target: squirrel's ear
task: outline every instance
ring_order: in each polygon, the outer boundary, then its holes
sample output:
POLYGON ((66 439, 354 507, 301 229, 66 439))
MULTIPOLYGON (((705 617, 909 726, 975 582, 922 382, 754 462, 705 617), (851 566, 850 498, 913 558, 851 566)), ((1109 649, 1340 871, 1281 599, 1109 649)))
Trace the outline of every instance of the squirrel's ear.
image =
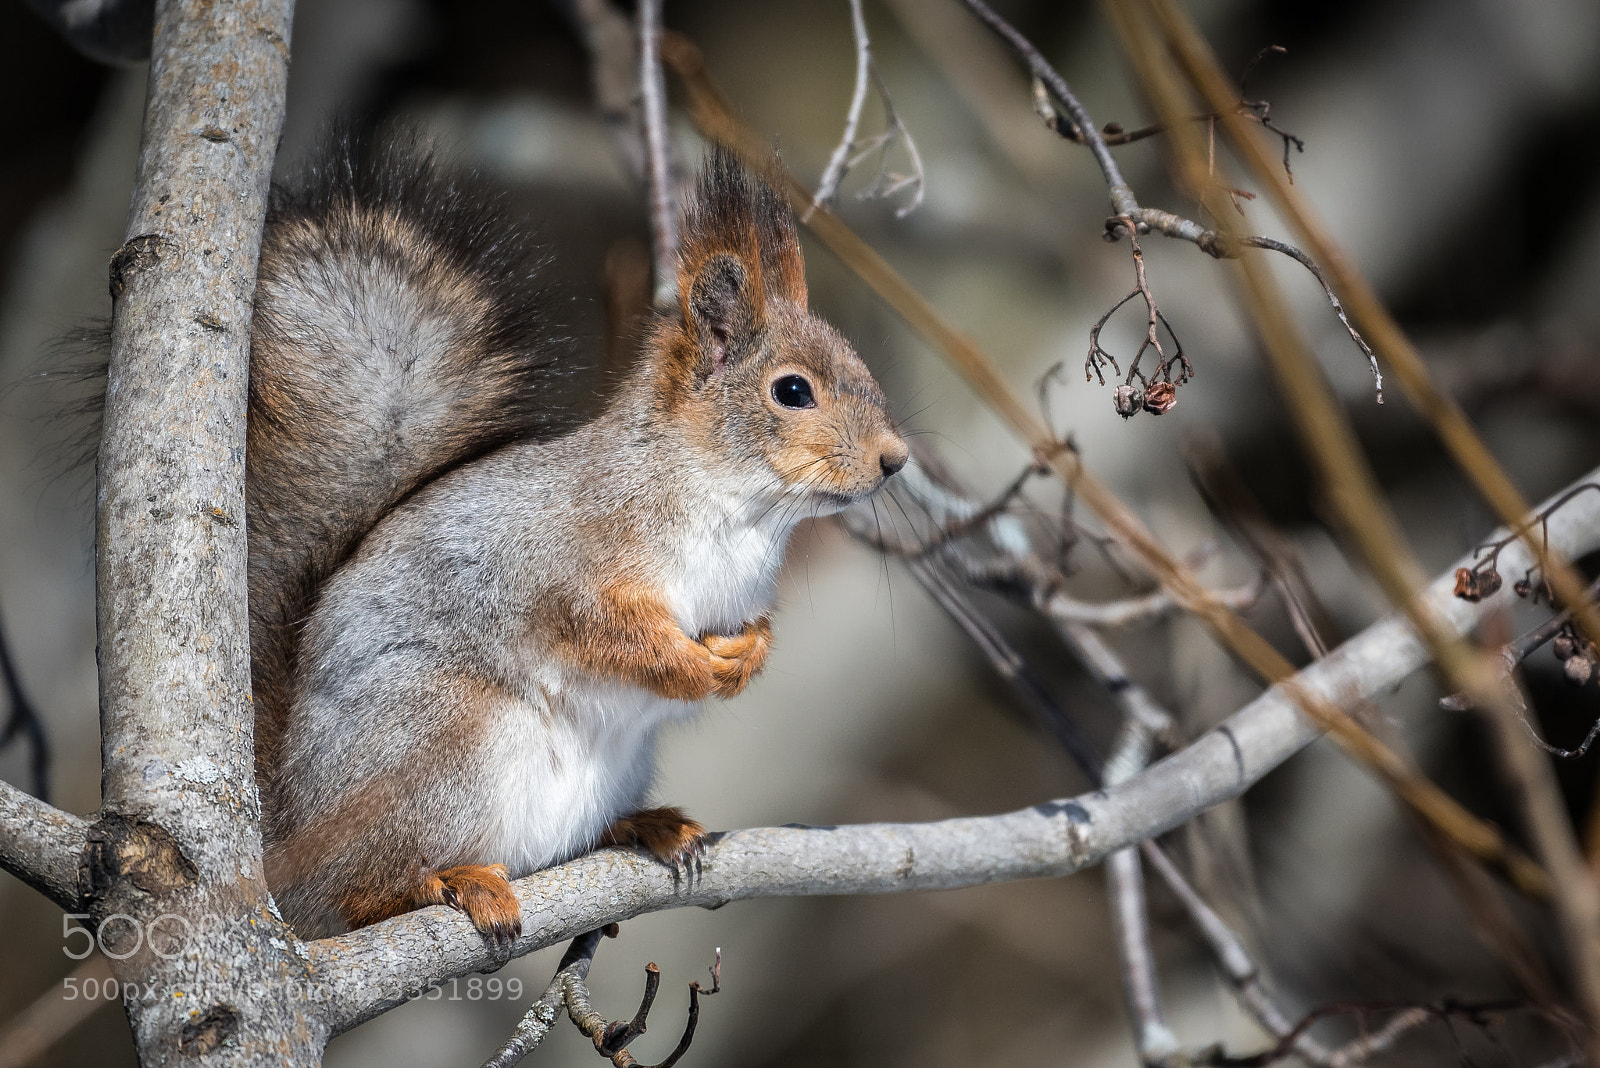
POLYGON ((759 336, 766 325, 760 279, 740 256, 729 252, 720 252, 704 258, 690 276, 681 279, 685 320, 699 353, 699 378, 703 380, 714 375, 728 364, 737 362, 759 347, 759 336))
POLYGON ((769 298, 785 298, 805 305, 806 295, 799 247, 788 207, 771 187, 748 174, 730 151, 719 146, 710 154, 685 213, 679 252, 679 295, 685 328, 697 351, 697 371, 701 381, 758 348, 769 298))

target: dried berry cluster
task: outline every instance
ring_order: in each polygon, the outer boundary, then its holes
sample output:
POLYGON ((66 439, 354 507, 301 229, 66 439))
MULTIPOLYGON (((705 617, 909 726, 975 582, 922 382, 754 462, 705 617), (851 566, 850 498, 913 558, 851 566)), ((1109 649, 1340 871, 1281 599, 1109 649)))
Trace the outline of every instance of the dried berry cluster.
POLYGON ((1142 409, 1156 415, 1164 414, 1176 404, 1176 389, 1173 383, 1168 381, 1153 381, 1142 387, 1131 384, 1119 385, 1114 392, 1114 404, 1116 412, 1125 419, 1130 418, 1142 409))
POLYGON ((1557 659, 1563 662, 1566 678, 1575 685, 1582 686, 1595 677, 1597 662, 1600 658, 1595 645, 1577 633, 1570 622, 1553 639, 1552 648, 1557 659))
MULTIPOLYGON (((1455 576, 1454 596, 1475 603, 1499 591, 1503 585, 1502 577, 1494 567, 1492 555, 1489 560, 1473 568, 1457 568, 1455 576)), ((1544 581, 1535 582, 1531 571, 1512 585, 1513 592, 1520 598, 1532 598, 1534 604, 1551 598, 1552 592, 1544 581)))

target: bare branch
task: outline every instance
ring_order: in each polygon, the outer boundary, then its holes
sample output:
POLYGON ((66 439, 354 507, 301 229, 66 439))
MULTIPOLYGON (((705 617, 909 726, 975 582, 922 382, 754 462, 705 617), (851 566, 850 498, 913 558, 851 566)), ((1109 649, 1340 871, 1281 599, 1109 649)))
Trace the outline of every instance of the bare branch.
POLYGON ((643 103, 642 116, 649 183, 649 199, 653 256, 655 267, 655 296, 658 304, 674 299, 678 242, 678 207, 673 185, 671 144, 667 121, 666 92, 660 54, 661 26, 661 0, 640 0, 638 7, 639 67, 639 85, 643 103))
POLYGON ((860 199, 889 197, 909 187, 913 195, 895 211, 896 217, 904 217, 921 204, 924 192, 924 175, 920 154, 913 139, 896 112, 891 95, 878 70, 872 54, 861 0, 849 0, 857 55, 856 77, 841 139, 831 155, 810 204, 801 214, 802 222, 809 222, 812 212, 826 205, 835 197, 840 183, 851 169, 874 153, 880 153, 880 171, 874 182, 857 195, 860 199), (870 138, 859 139, 858 132, 870 82, 876 88, 885 111, 886 130, 870 138), (888 154, 897 143, 904 145, 912 169, 908 175, 888 171, 888 154))
MULTIPOLYGON (((507 950, 498 950, 458 914, 442 907, 428 909, 308 946, 311 964, 322 979, 326 1023, 343 1031, 427 990, 428 984, 502 964, 505 960, 645 912, 685 906, 713 906, 751 897, 892 892, 948 888, 1078 871, 1119 849, 1166 832, 1211 806, 1234 797, 1322 734, 1296 705, 1308 695, 1349 703, 1382 694, 1428 661, 1428 651, 1398 614, 1374 624, 1292 679, 1293 697, 1281 685, 1269 690, 1194 743, 1120 785, 1003 814, 924 823, 751 829, 715 835, 697 870, 684 877, 633 851, 603 850, 516 882, 525 934, 507 950)), ((1565 554, 1580 555, 1600 547, 1600 499, 1584 498, 1550 517, 1550 545, 1565 554)), ((1429 586, 1423 599, 1453 633, 1464 633, 1510 596, 1509 592, 1474 605, 1455 599, 1448 574, 1429 586)), ((1524 546, 1508 547, 1517 560, 1527 559, 1524 546)))
POLYGON ((61 811, 0 779, 0 867, 26 882, 68 911, 81 911, 82 903, 79 887, 79 862, 86 843, 89 821, 61 811))
POLYGON ((47 803, 50 798, 49 780, 50 748, 41 716, 23 687, 3 625, 0 620, 0 680, 7 697, 8 710, 5 725, 0 731, 0 750, 21 737, 28 746, 32 794, 47 803))
POLYGON ((142 1061, 156 1062, 176 1051, 212 1055, 207 1063, 312 1064, 319 1060, 326 1034, 314 1007, 294 998, 261 998, 255 992, 309 979, 291 932, 273 912, 264 879, 253 746, 244 487, 245 422, 252 311, 261 234, 284 109, 292 0, 158 0, 142 140, 125 242, 111 260, 112 340, 97 482, 97 591, 103 805, 77 854, 83 909, 97 921, 124 915, 111 966, 118 980, 161 995, 124 1001, 142 1061), (171 914, 207 936, 186 938, 171 914), (144 934, 155 928, 166 932, 159 951, 144 934))
POLYGON ((866 101, 873 60, 861 0, 849 0, 857 60, 854 86, 841 139, 831 155, 819 180, 812 206, 820 206, 829 202, 835 194, 839 183, 843 178, 857 142, 857 132, 866 101))
MULTIPOLYGON (((617 937, 617 924, 579 936, 571 943, 547 989, 522 1018, 512 1038, 486 1063, 483 1068, 515 1068, 543 1039, 564 1009, 582 1034, 591 1039, 597 1053, 617 1068, 642 1068, 626 1047, 647 1030, 647 1019, 659 989, 660 971, 654 963, 646 965, 646 981, 639 1008, 629 1021, 610 1022, 594 1008, 585 981, 601 936, 617 937)), ((704 992, 697 981, 690 984, 690 1004, 685 1029, 675 1050, 656 1068, 672 1068, 690 1047, 697 1027, 699 997, 720 992, 721 948, 711 969, 713 988, 704 992)))
POLYGON ((527 1011, 506 1043, 484 1063, 483 1068, 513 1068, 529 1055, 547 1036, 555 1021, 566 1007, 569 981, 584 982, 604 930, 593 930, 575 938, 559 963, 557 971, 544 992, 527 1011))

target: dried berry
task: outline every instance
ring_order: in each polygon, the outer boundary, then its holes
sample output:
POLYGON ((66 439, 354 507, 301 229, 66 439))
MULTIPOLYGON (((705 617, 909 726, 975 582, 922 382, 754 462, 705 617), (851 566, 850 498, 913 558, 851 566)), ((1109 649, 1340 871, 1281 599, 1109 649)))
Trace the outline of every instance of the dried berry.
POLYGON ((1514 585, 1513 590, 1519 598, 1527 598, 1532 591, 1532 585, 1526 578, 1518 580, 1514 585))
POLYGON ((1488 597, 1499 591, 1502 586, 1502 578, 1496 570, 1492 568, 1477 573, 1478 592, 1480 597, 1488 597))
POLYGON ((1114 393, 1114 406, 1117 413, 1125 419, 1130 418, 1137 413, 1145 402, 1144 392, 1137 387, 1130 384, 1125 384, 1117 387, 1114 393))
POLYGON ((1573 655, 1565 661, 1564 668, 1567 679, 1575 685, 1581 686, 1587 683, 1594 674, 1595 666, 1594 660, 1588 657, 1580 655, 1573 655))
POLYGON ((1171 382, 1154 382, 1149 385, 1144 394, 1143 407, 1154 415, 1160 415, 1170 410, 1176 404, 1176 389, 1171 382))
POLYGON ((1565 661, 1574 655, 1577 648, 1576 640, 1570 631, 1561 630, 1552 641, 1552 647, 1554 654, 1559 661, 1565 661))
POLYGON ((1455 579, 1454 596, 1469 602, 1478 602, 1481 597, 1479 582, 1477 573, 1469 568, 1461 567, 1456 570, 1455 579))

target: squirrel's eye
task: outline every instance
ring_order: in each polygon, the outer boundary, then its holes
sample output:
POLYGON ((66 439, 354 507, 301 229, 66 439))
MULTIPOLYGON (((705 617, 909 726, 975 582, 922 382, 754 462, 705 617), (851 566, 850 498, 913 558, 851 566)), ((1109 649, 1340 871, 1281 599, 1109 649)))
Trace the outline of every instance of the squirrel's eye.
POLYGON ((771 390, 774 400, 782 406, 792 409, 803 409, 817 406, 810 382, 800 375, 787 375, 776 380, 773 384, 771 390))

